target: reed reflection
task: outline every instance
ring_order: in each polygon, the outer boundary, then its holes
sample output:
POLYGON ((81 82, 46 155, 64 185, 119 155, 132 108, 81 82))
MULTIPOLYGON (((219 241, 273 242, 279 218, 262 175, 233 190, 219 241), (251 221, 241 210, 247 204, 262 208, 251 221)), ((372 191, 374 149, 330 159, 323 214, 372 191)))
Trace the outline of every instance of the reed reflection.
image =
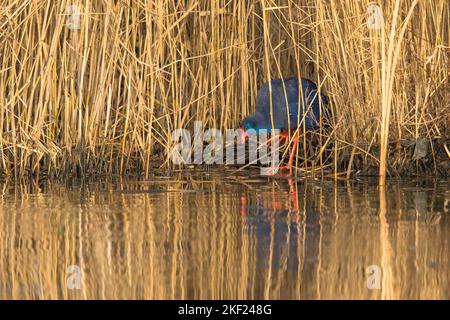
POLYGON ((1 184, 0 213, 0 298, 48 299, 125 298, 164 299, 184 298, 205 299, 227 299, 408 298, 449 298, 449 243, 448 182, 420 185, 394 183, 381 190, 369 181, 350 184, 311 180, 273 179, 226 177, 214 172, 210 176, 181 173, 174 178, 139 181, 128 180, 45 182, 1 184), (367 286, 367 266, 378 265, 382 272, 381 290, 370 290, 367 286), (80 289, 68 289, 68 268, 72 265, 79 266, 82 273, 80 289))

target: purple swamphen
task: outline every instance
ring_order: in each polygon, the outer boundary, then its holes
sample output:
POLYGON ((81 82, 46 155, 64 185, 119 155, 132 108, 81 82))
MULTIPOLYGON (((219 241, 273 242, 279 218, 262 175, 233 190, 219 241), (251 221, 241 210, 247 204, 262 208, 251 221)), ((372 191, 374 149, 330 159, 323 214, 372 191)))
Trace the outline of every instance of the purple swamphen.
MULTIPOLYGON (((290 78, 271 80, 272 102, 273 113, 271 113, 269 83, 264 83, 258 92, 256 100, 256 112, 246 117, 240 122, 241 136, 242 142, 245 142, 248 130, 253 130, 257 133, 264 131, 270 131, 272 128, 281 130, 280 136, 271 138, 266 143, 276 138, 281 140, 283 139, 287 140, 291 132, 293 139, 293 145, 288 164, 285 168, 291 170, 298 142, 298 128, 302 129, 304 125, 306 130, 313 131, 318 129, 320 124, 319 121, 321 113, 320 106, 320 99, 323 105, 328 105, 328 98, 318 92, 316 84, 311 81, 306 79, 290 78)), ((326 115, 323 109, 321 114, 326 115)))

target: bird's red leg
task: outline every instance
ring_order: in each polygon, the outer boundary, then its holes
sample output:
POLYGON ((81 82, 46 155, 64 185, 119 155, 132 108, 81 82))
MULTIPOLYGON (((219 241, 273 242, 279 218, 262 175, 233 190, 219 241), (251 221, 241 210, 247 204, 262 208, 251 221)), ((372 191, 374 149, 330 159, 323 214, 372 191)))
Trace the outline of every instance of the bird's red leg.
POLYGON ((279 144, 282 140, 287 139, 287 136, 285 134, 281 133, 278 135, 276 135, 272 137, 261 143, 261 145, 256 149, 259 150, 264 146, 267 145, 271 142, 276 140, 277 138, 279 144))
POLYGON ((289 167, 292 167, 294 158, 296 154, 297 147, 299 138, 297 133, 295 133, 293 139, 293 146, 291 151, 290 158, 288 164, 289 167))
MULTIPOLYGON (((293 136, 293 145, 292 149, 290 153, 290 157, 287 165, 280 166, 278 169, 281 170, 289 170, 290 174, 292 171, 292 167, 294 158, 296 154, 297 147, 299 138, 298 139, 298 134, 296 131, 293 136)), ((263 142, 258 148, 258 150, 263 146, 268 144, 269 143, 278 139, 278 143, 279 143, 283 140, 289 140, 289 133, 287 132, 281 132, 280 134, 270 138, 263 142)))
MULTIPOLYGON (((289 172, 292 172, 292 167, 294 158, 296 154, 297 147, 299 138, 298 135, 298 133, 296 132, 293 137, 293 142, 292 151, 291 149, 289 160, 287 165, 283 166, 280 167, 281 170, 289 170, 289 172)), ((286 136, 287 139, 288 135, 285 133, 282 134, 286 136)))

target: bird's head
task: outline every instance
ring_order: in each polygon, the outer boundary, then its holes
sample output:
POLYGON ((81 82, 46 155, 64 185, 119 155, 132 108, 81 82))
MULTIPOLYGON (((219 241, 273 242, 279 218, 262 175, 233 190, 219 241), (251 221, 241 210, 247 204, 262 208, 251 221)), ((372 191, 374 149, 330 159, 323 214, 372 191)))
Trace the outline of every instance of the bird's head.
POLYGON ((240 121, 240 128, 244 130, 244 131, 251 130, 251 129, 256 130, 257 128, 257 124, 252 120, 255 120, 250 117, 247 117, 240 121))
POLYGON ((249 116, 240 121, 239 125, 240 127, 240 137, 241 143, 245 143, 248 139, 249 137, 248 130, 252 130, 257 131, 257 124, 254 119, 253 116, 249 116))
POLYGON ((239 131, 240 129, 240 141, 242 144, 245 143, 248 138, 248 133, 246 131, 245 126, 243 122, 244 121, 240 121, 239 126, 240 126, 239 131))
POLYGON ((245 143, 249 136, 249 130, 253 132, 250 134, 258 134, 269 129, 271 126, 266 119, 261 113, 257 112, 253 113, 255 114, 250 115, 243 119, 240 123, 240 134, 241 142, 245 143))

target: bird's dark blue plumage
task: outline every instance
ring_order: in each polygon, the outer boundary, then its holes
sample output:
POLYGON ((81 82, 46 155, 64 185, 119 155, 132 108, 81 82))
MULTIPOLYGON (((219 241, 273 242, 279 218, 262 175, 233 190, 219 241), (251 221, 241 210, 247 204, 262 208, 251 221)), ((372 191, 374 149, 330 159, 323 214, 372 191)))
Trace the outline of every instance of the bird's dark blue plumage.
POLYGON ((273 127, 272 125, 269 88, 269 83, 264 83, 257 94, 256 103, 256 112, 247 117, 242 120, 241 125, 244 130, 254 129, 255 131, 276 129, 285 130, 289 129, 293 130, 297 128, 299 124, 303 125, 302 121, 305 120, 305 126, 307 130, 318 130, 320 113, 319 98, 319 94, 323 105, 329 104, 326 96, 322 95, 317 92, 317 86, 312 82, 306 79, 290 78, 285 79, 277 79, 271 80, 273 119, 273 127), (303 93, 303 104, 300 93, 300 87, 303 93))

